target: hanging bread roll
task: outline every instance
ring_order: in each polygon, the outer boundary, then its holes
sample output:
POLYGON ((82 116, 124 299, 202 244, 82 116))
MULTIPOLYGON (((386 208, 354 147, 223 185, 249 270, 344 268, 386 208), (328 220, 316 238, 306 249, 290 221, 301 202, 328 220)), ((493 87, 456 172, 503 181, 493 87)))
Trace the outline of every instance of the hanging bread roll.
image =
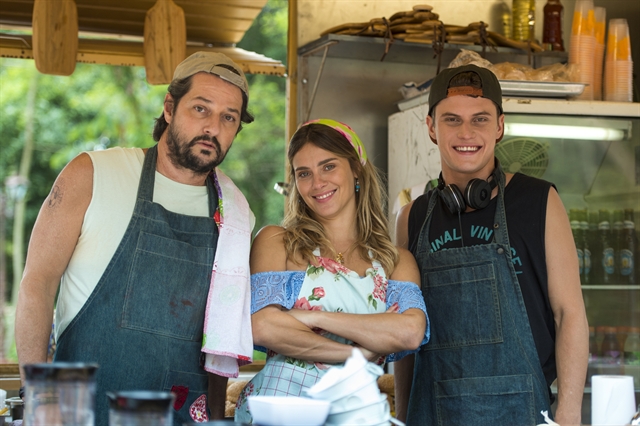
POLYGON ((412 9, 417 12, 424 11, 429 12, 433 10, 433 6, 432 6, 424 4, 422 5, 414 5, 412 9))
POLYGON ((405 17, 412 16, 417 12, 413 11, 401 11, 393 14, 389 19, 391 21, 405 17))
POLYGON ((391 25, 396 25, 408 23, 411 24, 416 23, 418 24, 422 22, 422 20, 412 16, 406 16, 408 17, 404 17, 396 19, 390 22, 391 25))
POLYGON ((359 23, 347 23, 336 26, 323 31, 321 34, 321 36, 327 35, 325 34, 337 33, 344 30, 360 29, 363 29, 371 23, 367 22, 361 23, 363 22, 359 23))
POLYGON ((423 21, 432 20, 438 20, 439 15, 431 12, 416 12, 413 16, 415 19, 423 21))
MULTIPOLYGON (((529 42, 522 42, 509 39, 497 33, 491 31, 487 31, 488 37, 494 41, 497 45, 517 48, 522 50, 529 51, 529 42)), ((534 42, 531 42, 531 50, 534 52, 542 52, 544 49, 538 44, 534 42)))

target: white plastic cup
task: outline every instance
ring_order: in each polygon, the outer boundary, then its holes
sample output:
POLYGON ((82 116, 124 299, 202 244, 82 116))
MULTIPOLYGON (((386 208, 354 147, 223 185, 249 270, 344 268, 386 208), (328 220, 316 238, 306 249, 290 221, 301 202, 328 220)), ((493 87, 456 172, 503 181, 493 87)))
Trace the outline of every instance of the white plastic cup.
POLYGON ((592 378, 592 397, 591 424, 596 425, 624 425, 628 423, 635 413, 636 409, 633 380, 633 376, 611 375, 594 375, 592 378))

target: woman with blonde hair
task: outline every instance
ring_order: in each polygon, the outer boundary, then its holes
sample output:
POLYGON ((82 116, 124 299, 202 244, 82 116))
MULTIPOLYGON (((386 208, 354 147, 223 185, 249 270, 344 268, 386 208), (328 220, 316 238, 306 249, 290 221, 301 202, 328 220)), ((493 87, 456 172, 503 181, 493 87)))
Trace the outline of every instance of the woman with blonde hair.
POLYGON ((254 344, 268 349, 266 365, 247 385, 237 401, 236 421, 252 421, 245 398, 250 395, 299 395, 318 381, 330 366, 343 364, 356 346, 372 362, 394 361, 417 350, 428 341, 429 331, 427 316, 419 284, 419 271, 411 253, 392 244, 383 210, 383 192, 378 173, 368 159, 362 142, 350 127, 334 120, 320 119, 303 124, 291 139, 288 152, 291 186, 282 226, 267 226, 260 231, 253 242, 250 261, 252 277, 252 321, 254 344))

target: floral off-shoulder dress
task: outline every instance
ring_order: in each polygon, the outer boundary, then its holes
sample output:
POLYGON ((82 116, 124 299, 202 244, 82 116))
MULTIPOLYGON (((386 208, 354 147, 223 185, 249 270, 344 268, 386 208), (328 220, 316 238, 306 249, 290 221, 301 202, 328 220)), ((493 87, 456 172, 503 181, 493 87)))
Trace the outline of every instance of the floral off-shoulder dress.
MULTIPOLYGON (((309 265, 305 271, 287 271, 258 273, 251 276, 252 292, 252 314, 269 305, 278 304, 287 309, 319 310, 337 312, 368 314, 385 312, 393 303, 399 303, 399 313, 411 308, 418 308, 426 312, 423 298, 419 287, 413 283, 388 280, 379 262, 374 261, 363 277, 333 260, 319 256, 319 250, 315 250, 319 266, 309 265)), ((247 396, 255 395, 300 396, 305 389, 314 385, 326 372, 333 365, 297 359, 280 354, 266 348, 255 347, 258 350, 266 350, 267 358, 264 368, 250 381, 241 393, 236 404, 235 421, 251 423, 252 419, 248 407, 247 396)), ((352 344, 349 340, 323 330, 314 331, 339 343, 352 344)), ((388 355, 386 361, 395 361, 416 350, 388 355)), ((429 324, 427 320, 427 326, 422 344, 428 343, 429 335, 429 324)))

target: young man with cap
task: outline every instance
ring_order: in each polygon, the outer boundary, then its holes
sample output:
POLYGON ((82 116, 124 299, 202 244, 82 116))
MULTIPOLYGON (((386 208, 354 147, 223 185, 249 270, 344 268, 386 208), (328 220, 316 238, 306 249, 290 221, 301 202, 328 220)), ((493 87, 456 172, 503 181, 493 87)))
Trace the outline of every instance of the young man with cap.
POLYGON ((400 361, 395 367, 397 414, 411 425, 532 425, 545 423, 541 411, 549 411, 553 398, 549 387, 557 377, 558 403, 555 415, 560 424, 580 424, 581 403, 588 359, 588 328, 579 280, 578 261, 567 215, 556 189, 551 183, 521 174, 503 173, 494 154, 495 147, 505 134, 500 83, 491 71, 471 65, 442 70, 431 85, 427 123, 430 138, 439 148, 442 169, 438 187, 403 207, 398 216, 396 234, 399 245, 410 249, 416 258, 421 272, 423 294, 431 320, 431 341, 414 356, 400 361))
POLYGON ((16 311, 16 341, 20 365, 45 362, 55 303, 57 348, 54 361, 97 363, 95 425, 108 425, 108 391, 139 390, 174 392, 174 425, 208 417, 207 406, 213 418, 223 418, 227 377, 237 376, 239 364, 250 362, 252 354, 248 259, 253 217, 245 198, 217 166, 222 162, 242 124, 254 121, 247 111, 248 85, 241 68, 223 54, 199 51, 183 61, 176 69, 164 101, 164 107, 152 134, 158 143, 149 149, 117 148, 80 154, 62 170, 42 207, 32 233, 16 311))

